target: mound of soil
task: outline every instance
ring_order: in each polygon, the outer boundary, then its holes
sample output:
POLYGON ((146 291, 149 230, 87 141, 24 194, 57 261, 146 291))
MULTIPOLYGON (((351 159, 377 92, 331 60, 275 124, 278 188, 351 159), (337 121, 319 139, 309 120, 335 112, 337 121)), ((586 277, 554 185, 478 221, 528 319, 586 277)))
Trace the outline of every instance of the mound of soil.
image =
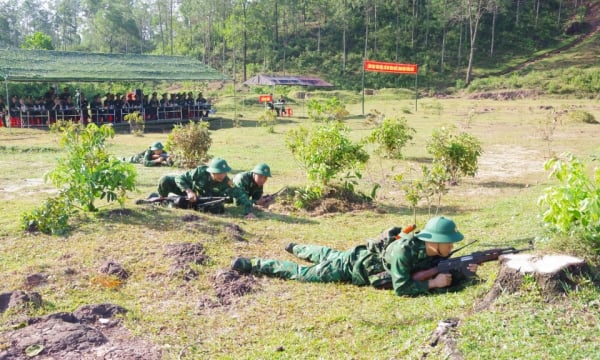
POLYGON ((192 264, 196 264, 201 265, 207 262, 209 258, 204 252, 203 245, 200 243, 180 243, 166 246, 165 256, 175 259, 169 268, 169 275, 172 277, 181 277, 185 280, 190 280, 198 278, 198 272, 189 265, 192 264))
POLYGON ((235 298, 241 297, 248 294, 258 291, 258 284, 254 276, 243 276, 233 270, 220 270, 214 274, 211 278, 212 283, 217 299, 216 301, 207 296, 200 299, 197 306, 200 309, 209 309, 218 307, 231 305, 235 298))
MULTIPOLYGON (((358 194, 343 188, 330 187, 325 189, 321 198, 308 201, 302 211, 309 213, 314 216, 318 216, 339 213, 343 213, 366 210, 371 210, 376 208, 373 201, 360 194, 358 194)), ((269 207, 274 212, 285 213, 293 212, 298 210, 294 205, 294 196, 299 196, 288 192, 276 199, 276 202, 269 207)))
POLYGON ((57 313, 41 317, 28 319, 23 327, 0 335, 0 340, 9 346, 0 352, 0 360, 22 360, 34 358, 45 359, 82 360, 108 359, 119 360, 157 360, 161 358, 161 351, 157 346, 135 338, 121 324, 121 320, 114 316, 128 312, 124 308, 110 304, 85 305, 72 313, 57 313))

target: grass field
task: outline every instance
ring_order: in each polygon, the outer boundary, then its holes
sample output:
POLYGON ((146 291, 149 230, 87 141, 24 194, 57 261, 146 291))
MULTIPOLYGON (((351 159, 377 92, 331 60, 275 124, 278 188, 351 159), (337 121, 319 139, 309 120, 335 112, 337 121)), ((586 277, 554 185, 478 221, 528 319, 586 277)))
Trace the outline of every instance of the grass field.
MULTIPOLYGON (((452 187, 437 212, 453 218, 466 238, 480 240, 469 251, 489 246, 523 246, 515 240, 541 235, 536 201, 550 181, 542 166, 549 157, 570 151, 592 165, 588 157, 599 150, 600 125, 573 122, 568 115, 574 110, 585 110, 600 120, 600 103, 596 100, 545 98, 506 101, 455 99, 421 99, 416 112, 414 100, 367 97, 365 114, 376 110, 388 117, 404 116, 417 133, 412 143, 403 151, 407 160, 388 160, 372 155, 359 186, 365 192, 380 183, 376 210, 315 216, 301 211, 261 212, 257 220, 245 220, 236 208, 221 216, 198 214, 197 221, 181 221, 188 211, 135 205, 134 201, 155 190, 160 175, 181 172, 179 168, 138 168, 138 193, 132 193, 125 206, 132 213, 120 216, 114 203, 102 208, 97 214, 80 214, 72 219, 73 230, 66 238, 24 233, 19 224, 21 213, 39 205, 56 190, 42 181, 43 174, 55 166, 57 157, 64 156, 56 134, 38 130, 0 128, 0 214, 0 293, 24 289, 26 276, 36 273, 47 274, 47 282, 30 290, 41 293, 44 307, 25 313, 30 316, 72 310, 84 304, 115 303, 129 310, 123 322, 133 334, 160 346, 166 359, 447 359, 442 345, 431 347, 431 335, 440 320, 457 319, 459 324, 455 332, 457 350, 466 359, 600 359, 597 349, 600 338, 600 290, 590 282, 582 282, 579 288, 552 302, 544 299, 534 285, 515 294, 503 294, 485 311, 473 310, 493 285, 498 269, 497 263, 487 263, 478 271, 482 281, 459 292, 416 297, 396 297, 392 292, 341 284, 309 284, 257 277, 255 292, 233 299, 232 304, 206 307, 207 299, 216 299, 212 277, 238 255, 293 259, 283 248, 289 241, 322 244, 345 250, 393 225, 401 226, 414 222, 413 213, 393 177, 430 160, 424 146, 435 128, 452 124, 480 139, 484 148, 477 175, 452 187), (190 281, 169 274, 170 259, 164 256, 167 244, 201 242, 210 259, 207 264, 194 266, 200 276, 190 281), (108 259, 119 262, 132 274, 123 286, 113 289, 97 283, 98 267, 108 259), (225 229, 233 223, 243 229, 243 241, 233 239, 225 229)), ((285 146, 285 132, 300 125, 312 126, 301 103, 294 104, 294 117, 280 119, 271 133, 256 124, 260 106, 237 109, 242 115, 236 128, 229 119, 211 123, 213 144, 209 154, 227 159, 234 173, 252 168, 258 161, 270 163, 273 173, 265 192, 273 192, 284 186, 306 186, 307 179, 285 146)), ((141 137, 122 133, 110 140, 110 151, 117 156, 133 155, 155 141, 166 141, 165 133, 147 133, 141 137)), ((351 115, 346 122, 355 141, 367 136, 372 128, 365 120, 360 102, 346 104, 351 115)), ((570 252, 573 247, 537 241, 537 252, 570 252)), ((424 205, 417 210, 416 222, 421 228, 431 215, 424 205)), ((0 315, 3 325, 21 317, 23 313, 6 312, 0 315)), ((233 118, 233 110, 218 112, 223 119, 233 118)), ((9 345, 0 335, 0 350, 9 345)))

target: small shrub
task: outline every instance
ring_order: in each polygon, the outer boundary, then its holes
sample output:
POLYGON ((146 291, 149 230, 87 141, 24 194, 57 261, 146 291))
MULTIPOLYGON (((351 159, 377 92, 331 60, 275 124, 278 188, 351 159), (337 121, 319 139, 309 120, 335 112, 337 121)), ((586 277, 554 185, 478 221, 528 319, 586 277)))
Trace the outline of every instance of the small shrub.
POLYGON ((263 114, 261 114, 258 118, 258 122, 261 126, 266 128, 268 133, 274 133, 274 126, 277 122, 277 118, 276 113, 270 110, 265 110, 263 114))
POLYGON ((320 126, 311 131, 303 127, 292 130, 287 134, 286 141, 286 145, 291 151, 296 160, 305 168, 309 180, 317 182, 326 185, 340 172, 347 169, 355 170, 359 168, 368 160, 369 156, 363 148, 362 144, 354 144, 347 136, 348 128, 339 123, 333 123, 320 126))
POLYGON ((569 115, 570 119, 577 122, 581 122, 591 124, 598 124, 598 122, 595 118, 594 115, 588 112, 581 110, 577 110, 569 113, 569 115))
POLYGON ((79 124, 70 123, 65 125, 60 143, 67 151, 67 158, 59 159, 57 167, 44 176, 62 191, 68 202, 74 204, 80 204, 87 211, 97 211, 94 203, 96 199, 105 199, 109 202, 117 200, 122 206, 125 200, 126 192, 135 190, 136 171, 133 164, 122 162, 107 152, 105 144, 105 139, 114 137, 114 130, 112 126, 104 125, 100 127, 92 123, 84 127, 79 124))
POLYGON ((482 147, 480 141, 473 136, 465 132, 457 133, 455 127, 442 127, 441 129, 435 130, 430 141, 426 144, 426 149, 433 157, 433 165, 438 165, 447 173, 452 184, 457 184, 462 176, 475 176, 478 169, 478 159, 482 152, 482 147))
POLYGON ((167 137, 166 147, 177 165, 186 168, 194 168, 205 162, 209 159, 208 152, 212 144, 212 140, 208 128, 208 124, 200 121, 196 122, 191 121, 185 125, 175 125, 172 131, 167 137))
POLYGON ((30 232, 39 231, 46 234, 55 235, 65 235, 69 230, 68 221, 71 213, 69 200, 64 196, 61 195, 54 198, 49 198, 42 206, 38 207, 31 211, 23 213, 21 219, 22 228, 30 232))
POLYGON ((413 139, 413 135, 417 131, 408 125, 406 118, 391 118, 389 119, 385 119, 379 126, 372 130, 369 136, 365 140, 366 143, 376 144, 377 146, 376 152, 387 158, 399 159, 403 159, 402 150, 409 141, 413 139))
POLYGON ((130 124, 130 127, 131 133, 137 136, 141 136, 144 134, 145 128, 145 122, 144 118, 138 111, 134 111, 134 112, 128 114, 124 116, 124 120, 130 124))
POLYGON ((550 176, 558 180, 558 184, 545 189, 543 195, 537 200, 540 208, 542 221, 546 229, 551 233, 568 236, 574 239, 579 238, 591 245, 596 251, 600 253, 600 167, 595 169, 592 177, 588 176, 589 171, 586 167, 576 156, 567 153, 562 155, 563 159, 555 158, 548 160, 545 164, 546 171, 550 170, 550 176))
POLYGON ((336 97, 334 97, 321 102, 314 99, 309 100, 307 104, 307 109, 308 117, 312 120, 317 122, 330 121, 341 121, 350 114, 346 109, 344 104, 336 97))

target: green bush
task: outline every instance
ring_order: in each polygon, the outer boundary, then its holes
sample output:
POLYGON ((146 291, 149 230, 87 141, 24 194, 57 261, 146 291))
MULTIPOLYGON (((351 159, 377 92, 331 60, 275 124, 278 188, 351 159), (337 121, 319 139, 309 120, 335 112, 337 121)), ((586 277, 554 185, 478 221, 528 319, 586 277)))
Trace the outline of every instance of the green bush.
POLYGON ((64 123, 62 129, 62 136, 59 144, 67 150, 67 158, 59 159, 57 167, 44 176, 59 188, 70 203, 81 205, 85 211, 98 211, 94 203, 96 199, 106 199, 107 202, 116 201, 123 205, 127 191, 135 190, 136 171, 133 164, 122 162, 107 152, 105 144, 105 139, 114 137, 114 129, 108 125, 98 126, 92 123, 84 127, 80 124, 64 123))
POLYGON ((69 230, 68 221, 71 214, 70 203, 66 196, 61 195, 57 197, 48 199, 43 205, 29 212, 23 213, 21 219, 22 228, 30 232, 39 231, 46 234, 57 235, 65 235, 69 230))
POLYGON ((545 164, 545 170, 550 172, 550 176, 558 180, 558 184, 545 189, 543 195, 537 200, 540 208, 542 221, 545 227, 549 232, 581 239, 593 247, 596 251, 600 253, 600 168, 594 169, 592 177, 588 176, 589 171, 586 167, 576 156, 567 153, 562 155, 562 158, 555 158, 548 160, 545 164))
POLYGON ((319 122, 328 121, 341 121, 350 114, 346 109, 344 104, 336 97, 334 97, 324 101, 320 101, 313 99, 309 100, 307 104, 307 112, 308 116, 311 120, 319 122))
POLYGON ((569 115, 570 119, 577 122, 581 122, 591 124, 596 124, 599 122, 595 119, 594 115, 588 112, 580 110, 576 110, 569 113, 569 115))
POLYGON ((402 150, 409 141, 413 139, 413 135, 417 131, 408 125, 406 118, 392 118, 388 119, 385 119, 379 126, 372 130, 368 137, 365 140, 366 143, 377 144, 376 152, 384 157, 396 159, 402 159, 403 157, 402 150))
POLYGON ((332 123, 320 126, 311 131, 301 126, 289 132, 286 137, 286 145, 291 151, 296 160, 305 168, 309 180, 326 185, 339 173, 344 170, 349 169, 358 171, 361 166, 368 161, 369 156, 361 144, 354 144, 347 136, 348 128, 342 124, 338 123, 332 123))
POLYGON ((465 132, 457 133, 455 127, 443 127, 438 130, 434 130, 431 140, 427 143, 426 148, 429 153, 433 156, 433 165, 442 167, 448 175, 452 184, 457 184, 462 176, 475 176, 478 169, 478 159, 482 152, 481 142, 473 136, 465 132))
POLYGON ((198 166, 205 162, 209 159, 208 152, 212 144, 212 140, 208 128, 208 123, 202 122, 195 122, 191 121, 185 125, 175 125, 172 131, 167 137, 166 147, 174 161, 178 166, 186 168, 193 168, 198 166))

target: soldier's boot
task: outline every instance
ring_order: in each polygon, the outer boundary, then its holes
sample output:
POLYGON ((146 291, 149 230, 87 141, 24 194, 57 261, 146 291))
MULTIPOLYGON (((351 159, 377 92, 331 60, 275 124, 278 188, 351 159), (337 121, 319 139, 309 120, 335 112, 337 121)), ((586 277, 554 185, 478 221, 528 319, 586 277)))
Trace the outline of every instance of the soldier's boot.
POLYGON ((242 257, 238 257, 233 260, 231 264, 231 269, 243 274, 247 274, 251 273, 252 269, 252 264, 250 259, 248 258, 242 257))
POLYGON ((295 254, 293 252, 294 245, 295 246, 298 244, 291 242, 286 245, 285 250, 286 251, 291 254, 295 254))

